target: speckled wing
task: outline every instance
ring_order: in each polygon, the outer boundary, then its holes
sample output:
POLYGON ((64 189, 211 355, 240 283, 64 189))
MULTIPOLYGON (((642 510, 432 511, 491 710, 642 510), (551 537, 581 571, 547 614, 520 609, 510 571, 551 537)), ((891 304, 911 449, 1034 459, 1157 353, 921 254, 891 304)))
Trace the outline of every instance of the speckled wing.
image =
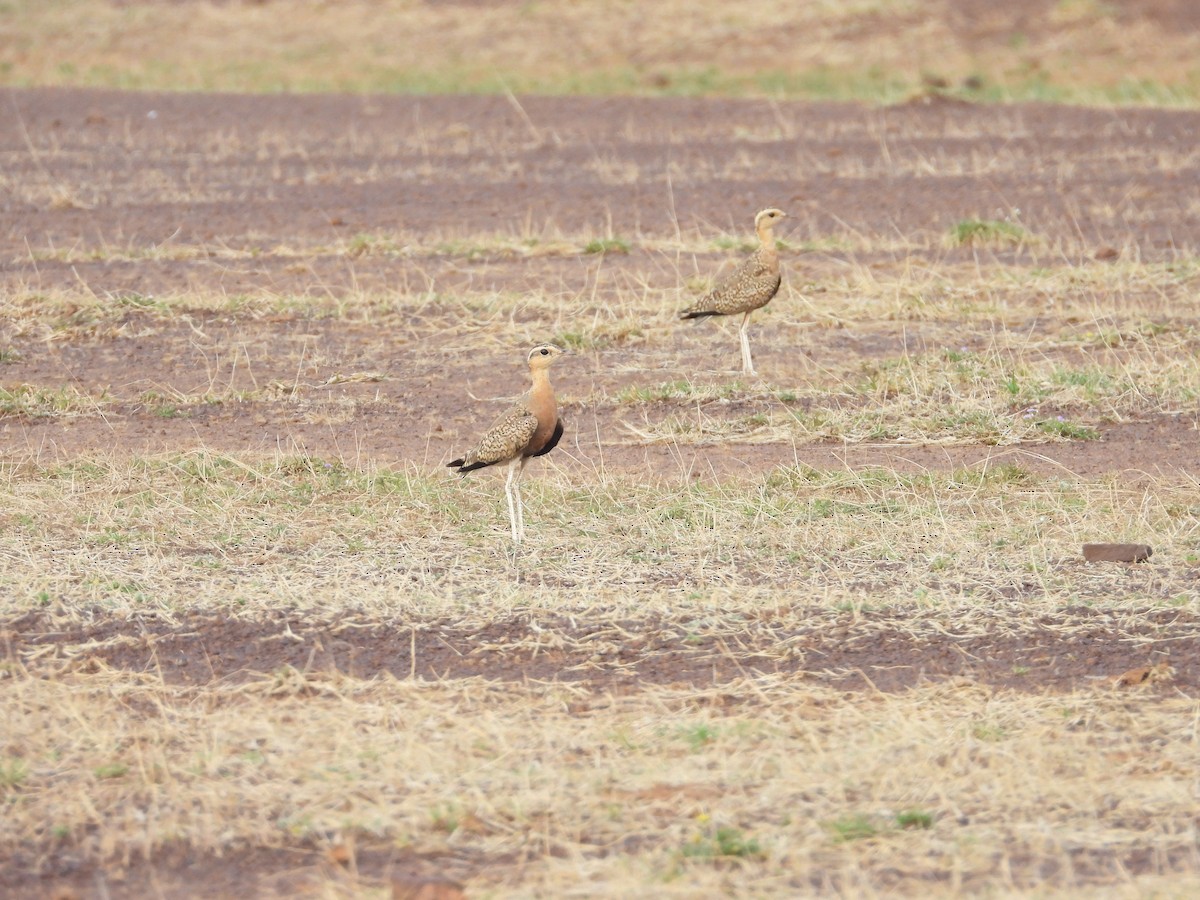
POLYGON ((480 440, 478 444, 461 459, 453 461, 447 465, 456 468, 462 473, 512 459, 521 453, 528 444, 538 427, 537 417, 522 404, 512 408, 495 421, 480 440))
POLYGON ((712 315, 728 315, 755 310, 767 304, 776 294, 781 284, 781 274, 776 260, 767 260, 761 250, 752 254, 732 273, 718 284, 695 304, 682 312, 679 316, 684 319, 712 315))

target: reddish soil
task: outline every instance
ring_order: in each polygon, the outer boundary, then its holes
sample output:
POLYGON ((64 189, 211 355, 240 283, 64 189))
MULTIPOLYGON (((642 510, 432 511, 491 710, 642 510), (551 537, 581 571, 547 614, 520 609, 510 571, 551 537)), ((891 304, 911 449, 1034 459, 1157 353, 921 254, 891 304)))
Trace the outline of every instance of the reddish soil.
MULTIPOLYGON (((84 897, 136 900, 149 896, 176 900, 236 898, 328 896, 332 885, 353 897, 355 891, 384 888, 396 881, 409 886, 431 882, 452 885, 486 870, 493 873, 517 866, 518 859, 487 859, 467 848, 441 854, 420 854, 385 846, 342 845, 319 847, 308 845, 268 848, 234 848, 221 855, 202 853, 183 845, 169 846, 156 853, 152 859, 132 858, 125 864, 100 868, 73 857, 69 851, 48 855, 42 847, 18 853, 12 869, 0 867, 0 889, 7 900, 80 900, 84 897), (11 879, 8 874, 23 869, 36 875, 11 879), (349 853, 349 859, 339 858, 343 850, 349 853)), ((421 900, 456 900, 454 893, 421 900)))
MULTIPOLYGON (((1028 257, 1030 250, 945 249, 940 237, 962 217, 1019 214, 1028 229, 1155 260, 1200 245, 1200 216, 1188 190, 1200 171, 1191 149, 1200 114, 1180 111, 976 106, 938 101, 879 110, 846 104, 778 104, 728 100, 523 99, 534 130, 504 98, 191 96, 64 90, 11 91, 12 114, 0 118, 0 141, 12 187, 0 196, 0 290, 88 289, 112 305, 65 314, 55 333, 0 321, 1 383, 74 388, 104 400, 102 410, 74 417, 0 417, 4 448, 51 458, 116 447, 135 452, 196 449, 305 451, 322 457, 437 466, 479 428, 479 411, 462 412, 465 396, 508 397, 520 388, 519 358, 486 338, 487 318, 464 322, 457 306, 435 298, 417 312, 341 316, 188 314, 163 318, 137 304, 190 290, 230 295, 380 295, 415 282, 447 297, 462 288, 517 292, 537 286, 608 302, 636 276, 662 289, 678 287, 679 263, 642 250, 626 255, 515 258, 498 250, 473 256, 351 257, 330 248, 357 235, 395 235, 427 245, 481 235, 619 234, 670 239, 677 224, 688 234, 744 233, 749 212, 769 201, 792 209, 797 239, 834 233, 927 238, 936 264, 1028 257), (158 247, 188 251, 217 247, 254 254, 244 257, 153 259, 158 247), (326 385, 328 378, 374 372, 381 381, 326 385), (166 407, 172 397, 204 394, 226 399, 166 407), (951 173, 977 170, 981 157, 994 160, 986 177, 951 173), (275 383, 276 396, 233 399, 275 383), (769 177, 732 164, 751 157, 769 177), (42 257, 52 250, 71 250, 70 261, 42 257)), ((641 447, 627 437, 626 425, 679 411, 662 403, 650 411, 579 400, 736 366, 733 330, 672 325, 669 312, 648 328, 672 329, 669 338, 633 355, 623 345, 591 351, 556 374, 573 428, 559 463, 721 476, 758 473, 776 463, 938 469, 1004 458, 1043 472, 1176 474, 1194 463, 1198 416, 1148 412, 1135 422, 1096 422, 1102 441, 1009 448, 884 445, 641 447)), ((814 366, 849 355, 869 361, 938 348, 946 329, 914 327, 904 340, 867 330, 781 328, 770 322, 755 329, 755 359, 776 385, 803 385, 814 366)), ((832 251, 788 260, 798 287, 852 258, 832 251)), ((779 404, 750 390, 737 404, 705 408, 705 414, 748 416, 779 404)), ((889 250, 853 255, 852 262, 885 269, 906 263, 889 250)), ((684 263, 706 273, 727 257, 716 253, 684 263)))
MULTIPOLYGON (((981 107, 936 99, 892 108, 721 100, 523 98, 520 110, 503 97, 180 96, 76 90, 14 90, 0 128, 10 189, 0 195, 0 290, 88 289, 108 303, 62 312, 54 327, 0 320, 0 384, 75 389, 99 400, 96 409, 45 417, 0 414, 2 451, 47 460, 94 452, 301 451, 355 465, 412 463, 435 470, 475 434, 489 399, 510 396, 522 387, 516 351, 489 338, 486 314, 464 321, 454 291, 551 289, 610 305, 638 279, 664 289, 678 287, 680 262, 643 249, 627 254, 518 257, 494 247, 473 255, 351 256, 331 248, 356 235, 388 235, 425 246, 488 235, 623 234, 654 238, 744 231, 748 212, 769 202, 790 207, 799 239, 832 233, 928 236, 928 265, 1022 260, 1031 250, 947 249, 940 236, 961 217, 1017 210, 1030 230, 1156 260, 1200 245, 1200 208, 1191 200, 1200 165, 1193 149, 1200 113, 1162 110, 1098 110, 1044 106, 981 107), (180 293, 380 297, 416 282, 437 295, 419 309, 350 311, 336 317, 278 313, 155 313, 150 297, 180 293), (159 246, 193 252, 193 259, 155 258, 159 246), (70 248, 71 261, 43 257, 70 248)), ((707 375, 738 357, 732 329, 680 328, 666 310, 657 341, 591 350, 555 374, 570 430, 552 463, 585 473, 600 469, 692 477, 759 477, 775 465, 886 466, 909 472, 1005 463, 1062 475, 1194 476, 1200 411, 1152 411, 1119 423, 1095 421, 1101 440, 998 447, 890 443, 641 445, 627 429, 676 413, 737 418, 780 411, 781 401, 753 386, 724 401, 633 405, 594 402, 629 387, 707 375), (714 339, 727 342, 728 359, 713 359, 714 339)), ((849 357, 869 364, 945 344, 946 325, 916 323, 903 333, 859 328, 786 329, 774 322, 755 333, 756 360, 775 385, 803 385, 812 368, 849 357)), ((881 680, 888 689, 965 672, 1000 685, 1022 651, 1016 644, 974 647, 997 661, 971 669, 946 637, 919 648, 898 637, 887 645, 917 657, 881 680)), ((310 662, 269 655, 260 639, 274 624, 209 623, 202 640, 215 676, 310 662)), ((418 641, 420 674, 553 679, 579 661, 573 657, 444 658, 418 641)), ((657 681, 682 663, 694 668, 682 681, 721 679, 726 669, 713 651, 651 643, 621 660, 640 680, 657 681)), ((408 644, 381 622, 373 644, 342 657, 333 638, 324 663, 361 674, 409 671, 408 644)), ((884 270, 911 264, 913 250, 868 254, 811 253, 785 261, 798 282, 851 261, 884 270)), ((852 670, 882 648, 829 647, 818 636, 762 634, 763 651, 784 638, 811 640, 820 671, 852 670)), ((1063 662, 1069 651, 1036 643, 1025 655, 1046 657, 1039 685, 1071 688, 1084 673, 1063 662)), ((125 649, 111 664, 139 667, 146 659, 125 649)), ((727 257, 714 252, 694 264, 705 272, 727 257)), ((204 674, 165 666, 174 678, 201 680, 204 674)), ((469 644, 480 636, 430 624, 469 644)), ((536 323, 538 315, 517 306, 512 319, 536 323)), ((163 633, 157 659, 179 639, 163 633)), ((1033 335, 1042 327, 1035 317, 1019 327, 1033 335)), ((1088 256, 1074 265, 1106 265, 1088 256)))
POLYGON ((1033 692, 1112 687, 1108 677, 1167 657, 1173 663, 1173 688, 1193 693, 1200 684, 1198 615, 1185 609, 1121 609, 1119 614, 1083 608, 1029 621, 1023 630, 1014 631, 1009 616, 1003 629, 983 634, 920 613, 824 618, 805 628, 778 627, 767 613, 734 629, 656 620, 580 623, 552 617, 517 618, 476 625, 439 621, 371 622, 347 613, 330 622, 280 614, 250 621, 201 615, 170 623, 151 618, 117 621, 105 616, 94 625, 65 630, 36 613, 7 624, 3 635, 10 660, 31 672, 93 671, 97 665, 156 674, 167 683, 198 686, 262 679, 289 667, 302 672, 337 672, 364 679, 382 674, 438 680, 473 677, 502 681, 571 682, 591 686, 597 695, 634 692, 649 684, 706 687, 757 674, 801 677, 839 688, 893 691, 957 676, 998 687, 1033 692))
MULTIPOLYGON (((1200 245, 1200 218, 1188 191, 1199 165, 1191 152, 1200 115, 1190 111, 1078 109, 1047 105, 979 106, 937 99, 885 109, 833 103, 783 104, 739 100, 522 98, 526 118, 505 98, 185 95, 48 89, 12 91, 0 129, 8 176, 68 188, 75 205, 5 197, 0 218, 0 258, 19 260, 32 248, 118 249, 219 243, 232 249, 327 244, 354 234, 383 231, 441 237, 566 232, 674 237, 676 222, 686 231, 744 233, 748 213, 770 200, 789 206, 800 234, 937 235, 961 218, 1020 210, 1021 221, 1039 235, 1076 235, 1099 246, 1125 247, 1132 238, 1143 258, 1200 245), (791 178, 760 177, 782 163, 791 178), (989 156, 988 176, 952 174, 977 170, 989 156), (751 159, 721 178, 741 153, 751 159)), ((255 284, 282 288, 269 255, 227 272, 219 281, 232 291, 255 284)), ((153 292, 209 267, 167 265, 164 272, 146 271, 142 291, 153 292)), ((289 280, 321 293, 339 286, 304 276, 289 280)), ((69 270, 48 278, 79 285, 69 270)), ((81 268, 83 281, 109 284, 81 268)))

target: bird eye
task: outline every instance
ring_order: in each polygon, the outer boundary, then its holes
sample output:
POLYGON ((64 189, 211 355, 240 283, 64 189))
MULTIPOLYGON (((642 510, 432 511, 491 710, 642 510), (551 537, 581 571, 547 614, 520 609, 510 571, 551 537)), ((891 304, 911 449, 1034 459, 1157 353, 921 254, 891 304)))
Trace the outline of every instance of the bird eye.
POLYGON ((543 356, 549 355, 549 350, 546 348, 542 348, 540 352, 543 356))

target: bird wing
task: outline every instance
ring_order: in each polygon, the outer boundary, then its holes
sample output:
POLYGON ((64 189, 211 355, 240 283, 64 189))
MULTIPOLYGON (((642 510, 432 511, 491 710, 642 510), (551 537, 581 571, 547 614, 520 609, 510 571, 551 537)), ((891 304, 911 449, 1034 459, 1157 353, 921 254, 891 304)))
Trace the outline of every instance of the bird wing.
POLYGON ((781 283, 781 276, 777 262, 773 264, 756 251, 689 309, 684 311, 683 315, 706 314, 726 315, 755 309, 764 305, 775 295, 781 283))
POLYGON ((752 308, 768 301, 778 289, 781 279, 778 266, 769 265, 757 252, 742 263, 736 270, 718 284, 710 293, 710 301, 714 307, 729 308, 731 312, 738 312, 747 307, 752 308))
POLYGON ((538 418, 523 405, 516 405, 499 417, 484 434, 475 448, 466 457, 466 465, 478 464, 485 466, 512 459, 524 450, 538 428, 538 418))

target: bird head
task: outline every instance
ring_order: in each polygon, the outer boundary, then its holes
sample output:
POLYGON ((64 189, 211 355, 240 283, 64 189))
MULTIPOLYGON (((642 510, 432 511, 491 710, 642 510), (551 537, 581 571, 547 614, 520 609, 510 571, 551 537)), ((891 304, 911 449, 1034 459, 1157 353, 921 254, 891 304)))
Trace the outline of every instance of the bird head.
POLYGON ((783 219, 788 217, 786 212, 776 208, 768 208, 759 212, 755 218, 755 227, 757 231, 768 230, 772 228, 783 219))
POLYGON ((569 352, 551 343, 543 343, 533 347, 528 354, 528 363, 531 369, 545 369, 552 365, 558 358, 569 352))

